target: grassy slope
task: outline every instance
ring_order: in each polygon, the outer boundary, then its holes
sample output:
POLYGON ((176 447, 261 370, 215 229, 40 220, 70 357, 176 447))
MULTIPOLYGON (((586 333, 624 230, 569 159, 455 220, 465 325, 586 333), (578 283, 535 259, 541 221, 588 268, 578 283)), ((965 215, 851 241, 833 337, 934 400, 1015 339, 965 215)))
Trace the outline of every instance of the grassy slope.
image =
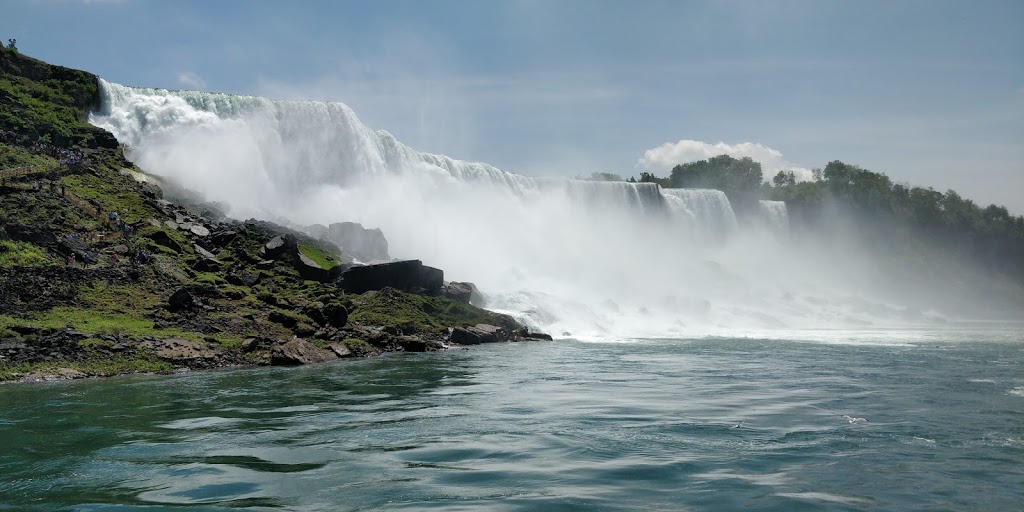
MULTIPOLYGON (((232 227, 239 235, 218 247, 167 225, 168 216, 122 168, 133 168, 118 148, 97 147, 76 173, 63 169, 45 176, 66 186, 69 197, 23 189, 0 195, 0 223, 44 224, 60 236, 74 233, 94 242, 93 249, 101 254, 98 266, 106 277, 80 270, 79 278, 60 284, 71 290, 62 304, 0 313, 0 338, 30 328, 43 335, 69 325, 91 337, 78 344, 90 355, 110 339, 177 338, 207 342, 227 352, 235 351, 243 339, 253 337, 290 338, 297 335, 326 343, 329 338, 349 345, 359 355, 393 348, 376 339, 376 348, 367 344, 368 333, 379 332, 441 336, 448 327, 488 323, 513 326, 508 318, 444 298, 416 296, 390 290, 349 297, 333 286, 300 279, 289 257, 279 259, 272 268, 258 267, 263 244, 282 230, 263 223, 232 227), (184 314, 171 313, 165 307, 170 294, 184 286, 202 295, 203 308, 184 314), (117 244, 146 249, 158 258, 155 264, 134 267, 123 261, 115 264, 108 252, 117 244), (124 241, 106 225, 104 215, 112 210, 139 227, 134 237, 124 241), (348 327, 340 331, 325 324, 323 314, 332 305, 343 305, 350 311, 348 327), (205 242, 221 264, 218 268, 193 269, 198 259, 192 243, 205 242), (249 287, 239 282, 238 275, 258 276, 258 281, 249 287), (177 249, 156 242, 170 237, 177 249), (99 204, 102 213, 97 216, 94 205, 99 204)), ((54 166, 55 160, 31 150, 34 142, 53 142, 75 150, 102 138, 85 120, 85 109, 95 92, 94 76, 53 66, 48 75, 44 64, 30 59, 26 65, 4 49, 0 53, 0 131, 16 134, 14 143, 0 143, 0 169, 24 165, 54 166), (26 69, 42 80, 11 75, 26 69)), ((0 380, 65 365, 94 376, 139 371, 165 371, 178 362, 162 361, 143 351, 130 357, 110 357, 101 351, 83 361, 28 365, 0 362, 0 380)), ((64 257, 47 248, 23 242, 1 242, 0 267, 27 275, 40 266, 64 273, 64 257)), ((327 269, 339 264, 333 248, 309 239, 300 239, 300 252, 327 269)), ((37 335, 22 338, 31 343, 37 335)))

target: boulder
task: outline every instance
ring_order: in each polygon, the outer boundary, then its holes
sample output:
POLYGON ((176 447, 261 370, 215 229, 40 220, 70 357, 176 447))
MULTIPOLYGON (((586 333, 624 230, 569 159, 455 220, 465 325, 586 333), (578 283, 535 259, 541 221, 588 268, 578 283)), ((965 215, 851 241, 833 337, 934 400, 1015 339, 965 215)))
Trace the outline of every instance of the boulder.
POLYGON ((449 340, 453 343, 464 345, 471 345, 508 341, 510 338, 509 332, 500 327, 487 324, 477 324, 476 326, 468 327, 455 327, 451 333, 449 340))
POLYGON ((186 288, 180 288, 172 294, 168 300, 168 304, 167 309, 173 312, 178 312, 194 308, 201 305, 197 298, 186 288))
POLYGON ((163 192, 161 188, 154 183, 148 181, 144 181, 140 186, 143 194, 153 199, 163 199, 163 192))
POLYGON ((339 328, 344 327, 347 322, 349 312, 345 306, 339 303, 329 303, 323 307, 322 312, 324 320, 327 325, 339 328))
POLYGON ((237 236, 237 231, 228 230, 226 231, 219 231, 212 233, 210 239, 213 244, 217 247, 224 247, 231 243, 237 236))
POLYGON ((315 281, 323 283, 329 282, 331 278, 331 272, 327 269, 325 269, 304 254, 300 252, 295 265, 302 279, 315 281))
POLYGON ((475 285, 470 282, 445 282, 441 290, 441 295, 463 303, 470 304, 480 307, 485 307, 486 301, 475 285))
POLYGON ((195 235, 201 237, 207 237, 210 233, 209 229, 204 226, 200 224, 192 224, 189 229, 190 232, 195 235))
POLYGON ((271 365, 278 366, 287 366, 322 363, 338 358, 337 352, 321 349, 303 339, 297 338, 286 343, 274 346, 271 350, 271 365))
POLYGON ((275 259, 285 253, 294 254, 298 252, 298 242, 294 235, 289 234, 284 236, 279 235, 274 237, 264 245, 262 252, 267 259, 275 259))
POLYGON ((342 358, 351 357, 354 355, 347 345, 340 343, 332 343, 327 346, 337 357, 342 358))
POLYGON ((11 240, 33 243, 39 245, 48 245, 57 243, 58 239, 51 230, 40 226, 32 226, 14 223, 10 223, 5 225, 4 229, 11 240))
POLYGON ((165 247, 175 252, 180 254, 183 250, 180 244, 172 238, 169 234, 162 230, 158 230, 147 233, 141 235, 151 240, 158 245, 165 247))
POLYGON ((407 292, 430 295, 440 295, 443 282, 443 270, 423 265, 420 260, 404 260, 392 262, 350 267, 341 274, 340 287, 347 293, 361 294, 367 291, 378 290, 389 287, 407 292))
MULTIPOLYGON (((361 224, 349 222, 333 223, 327 229, 327 234, 320 237, 338 246, 362 262, 381 261, 386 261, 390 259, 388 252, 388 242, 379 228, 365 229, 361 224)), ((310 233, 315 232, 311 226, 310 233)))

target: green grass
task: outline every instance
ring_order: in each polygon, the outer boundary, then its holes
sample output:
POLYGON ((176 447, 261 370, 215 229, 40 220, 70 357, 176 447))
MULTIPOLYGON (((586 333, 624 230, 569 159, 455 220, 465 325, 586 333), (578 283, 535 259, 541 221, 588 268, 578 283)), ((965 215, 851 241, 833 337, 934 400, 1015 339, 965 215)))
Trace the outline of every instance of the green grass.
POLYGON ((443 332, 447 327, 468 326, 484 323, 515 329, 516 323, 509 317, 494 313, 444 297, 434 297, 404 293, 392 290, 378 292, 368 292, 352 300, 348 322, 352 324, 370 326, 379 326, 406 334, 434 332, 438 333, 443 332))
MULTIPOLYGON (((72 175, 63 177, 61 181, 71 191, 76 195, 85 199, 95 199, 101 206, 103 216, 112 211, 118 213, 121 219, 129 223, 134 223, 151 218, 160 218, 164 216, 147 202, 143 196, 137 192, 136 185, 131 177, 118 174, 114 176, 112 172, 103 178, 89 174, 72 175)), ((177 242, 178 238, 169 232, 177 242)), ((190 247, 189 243, 184 247, 190 247)))
POLYGON ((324 250, 311 244, 301 243, 299 245, 299 251, 324 269, 331 269, 339 264, 337 257, 330 254, 324 250))
POLYGON ((32 373, 54 373, 61 368, 73 369, 90 376, 109 376, 133 373, 167 373, 173 369, 171 364, 150 355, 142 355, 133 357, 98 358, 81 362, 75 361, 48 362, 42 363, 24 363, 16 365, 10 365, 0 362, 0 381, 6 381, 18 379, 32 373))
POLYGON ((34 153, 25 148, 0 143, 0 170, 25 166, 44 167, 57 167, 57 161, 50 157, 40 154, 34 153))
POLYGON ((6 268, 20 266, 39 266, 49 264, 51 261, 43 249, 28 242, 19 242, 8 240, 0 240, 0 268, 6 268))
POLYGON ((61 329, 71 323, 78 332, 103 335, 124 335, 140 337, 148 336, 164 338, 174 337, 192 340, 202 340, 204 336, 176 329, 154 329, 152 321, 144 318, 138 312, 123 313, 68 307, 59 307, 43 312, 32 312, 19 319, 8 315, 0 315, 0 330, 9 329, 13 326, 23 326, 41 329, 61 329))

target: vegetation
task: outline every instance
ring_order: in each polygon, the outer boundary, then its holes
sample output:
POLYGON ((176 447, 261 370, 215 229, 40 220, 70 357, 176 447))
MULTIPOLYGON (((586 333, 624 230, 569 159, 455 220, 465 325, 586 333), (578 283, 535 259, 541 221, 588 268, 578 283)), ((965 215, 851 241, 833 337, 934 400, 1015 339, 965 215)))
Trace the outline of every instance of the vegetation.
POLYGON ((45 265, 51 261, 42 248, 26 242, 19 242, 8 240, 0 240, 0 268, 45 265))

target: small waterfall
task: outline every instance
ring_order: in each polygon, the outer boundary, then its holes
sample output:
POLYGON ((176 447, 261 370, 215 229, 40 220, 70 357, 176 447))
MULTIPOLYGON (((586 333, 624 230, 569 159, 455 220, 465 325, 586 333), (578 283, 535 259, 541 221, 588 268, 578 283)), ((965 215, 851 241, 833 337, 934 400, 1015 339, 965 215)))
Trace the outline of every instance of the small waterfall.
POLYGON ((785 202, 781 201, 761 200, 759 204, 761 214, 760 217, 763 223, 772 230, 779 233, 789 230, 789 217, 787 207, 785 202))
POLYGON ((735 230, 737 226, 737 220, 728 198, 723 191, 708 189, 675 189, 669 188, 660 190, 674 218, 683 224, 687 229, 711 237, 721 237, 735 230))

